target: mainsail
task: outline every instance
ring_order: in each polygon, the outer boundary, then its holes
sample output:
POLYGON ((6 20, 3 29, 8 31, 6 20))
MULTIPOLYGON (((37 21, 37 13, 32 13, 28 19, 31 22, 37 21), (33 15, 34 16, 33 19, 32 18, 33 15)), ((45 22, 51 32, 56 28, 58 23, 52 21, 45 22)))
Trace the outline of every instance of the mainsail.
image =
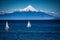
POLYGON ((8 31, 9 27, 8 22, 7 20, 6 23, 5 30, 8 31))
POLYGON ((31 26, 30 21, 28 21, 27 27, 30 28, 31 26))

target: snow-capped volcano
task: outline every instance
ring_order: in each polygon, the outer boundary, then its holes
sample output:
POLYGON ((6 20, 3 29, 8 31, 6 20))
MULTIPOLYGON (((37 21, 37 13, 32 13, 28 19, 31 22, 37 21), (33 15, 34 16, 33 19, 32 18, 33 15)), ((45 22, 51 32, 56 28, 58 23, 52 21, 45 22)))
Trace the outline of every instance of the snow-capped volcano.
POLYGON ((32 11, 37 12, 43 12, 50 15, 53 14, 51 15, 55 15, 57 14, 46 11, 40 9, 40 10, 35 9, 33 6, 29 5, 27 7, 20 9, 12 9, 4 11, 0 11, 0 15, 2 15, 7 13, 10 14, 8 13, 20 12, 26 12, 31 11, 34 12, 32 11))
POLYGON ((28 5, 27 7, 20 9, 13 9, 2 11, 0 11, 0 15, 2 13, 12 13, 17 11, 21 12, 26 11, 33 11, 37 12, 38 10, 33 7, 34 6, 28 5))
POLYGON ((33 6, 29 5, 25 8, 21 9, 23 11, 37 11, 33 6))
MULTIPOLYGON (((13 9, 2 11, 0 11, 0 14, 4 13, 2 14, 7 13, 12 13, 17 11, 20 12, 26 11, 24 12, 28 11, 32 11, 39 12, 43 12, 48 13, 48 11, 40 10, 35 9, 33 6, 29 5, 27 7, 20 9, 22 8, 18 9, 13 9)), ((51 13, 50 11, 49 13, 51 13)))
POLYGON ((20 9, 14 9, 5 11, 1 11, 0 14, 1 14, 0 19, 3 20, 3 19, 6 20, 42 20, 49 19, 60 18, 60 15, 58 18, 57 16, 53 11, 52 13, 47 11, 42 10, 38 10, 33 7, 34 6, 28 5, 27 7, 20 9), (3 15, 3 14, 7 14, 8 15, 3 15), (8 14, 11 13, 10 15, 8 14))

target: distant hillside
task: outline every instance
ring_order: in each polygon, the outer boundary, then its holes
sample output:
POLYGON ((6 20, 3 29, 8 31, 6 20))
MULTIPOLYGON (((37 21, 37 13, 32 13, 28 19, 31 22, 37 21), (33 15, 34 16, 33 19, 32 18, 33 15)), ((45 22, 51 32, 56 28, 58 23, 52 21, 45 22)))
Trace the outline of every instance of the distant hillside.
POLYGON ((43 12, 36 12, 29 11, 25 12, 15 12, 8 14, 10 13, 5 13, 4 15, 0 15, 0 20, 43 20, 50 19, 54 19, 55 17, 54 16, 49 14, 48 12, 48 14, 43 12))

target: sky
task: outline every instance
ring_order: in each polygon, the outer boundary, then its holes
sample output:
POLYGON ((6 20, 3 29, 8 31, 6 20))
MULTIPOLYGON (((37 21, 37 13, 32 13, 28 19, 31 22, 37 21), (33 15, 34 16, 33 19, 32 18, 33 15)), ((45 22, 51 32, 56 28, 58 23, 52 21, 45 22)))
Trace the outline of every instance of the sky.
POLYGON ((8 10, 13 9, 18 9, 28 7, 26 6, 31 5, 38 10, 43 10, 52 12, 59 13, 60 13, 60 1, 58 0, 0 0, 0 11, 8 10))

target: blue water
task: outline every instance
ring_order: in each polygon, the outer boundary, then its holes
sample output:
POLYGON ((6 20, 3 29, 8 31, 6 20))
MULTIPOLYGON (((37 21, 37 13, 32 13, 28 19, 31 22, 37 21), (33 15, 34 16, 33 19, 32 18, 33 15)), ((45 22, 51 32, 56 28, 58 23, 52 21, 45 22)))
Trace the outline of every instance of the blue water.
POLYGON ((60 20, 29 20, 31 24, 31 28, 28 28, 27 26, 28 20, 2 20, 4 21, 0 20, 0 40, 60 40, 60 20), (9 27, 10 27, 8 32, 6 32, 5 27, 6 21, 8 21, 9 27))

